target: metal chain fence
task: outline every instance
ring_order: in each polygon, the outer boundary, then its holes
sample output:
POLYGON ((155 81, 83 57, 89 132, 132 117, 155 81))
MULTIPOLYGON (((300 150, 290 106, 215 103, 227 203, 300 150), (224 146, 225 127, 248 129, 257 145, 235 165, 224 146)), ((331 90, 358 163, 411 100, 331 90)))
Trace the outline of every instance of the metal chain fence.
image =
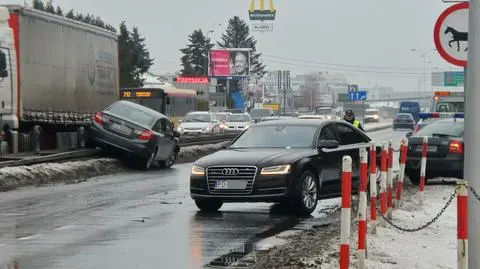
POLYGON ((396 229, 403 232, 417 232, 422 230, 428 227, 437 221, 444 213, 448 207, 449 207, 456 196, 456 191, 455 189, 453 193, 450 197, 443 208, 440 211, 437 215, 426 223, 418 227, 412 228, 406 227, 402 227, 394 223, 383 215, 380 210, 378 207, 377 210, 382 219, 384 220, 390 225, 396 229))
POLYGON ((477 200, 480 202, 480 195, 478 193, 473 187, 467 186, 467 187, 477 200))

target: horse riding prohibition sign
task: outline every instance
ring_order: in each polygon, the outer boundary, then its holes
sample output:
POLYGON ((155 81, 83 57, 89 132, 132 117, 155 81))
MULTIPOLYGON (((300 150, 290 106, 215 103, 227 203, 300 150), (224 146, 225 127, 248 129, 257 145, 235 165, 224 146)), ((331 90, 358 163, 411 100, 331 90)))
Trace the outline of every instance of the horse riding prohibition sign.
POLYGON ((467 67, 468 43, 468 26, 469 2, 463 2, 451 6, 442 13, 435 24, 434 33, 434 40, 437 50, 444 59, 452 64, 463 67, 467 67))

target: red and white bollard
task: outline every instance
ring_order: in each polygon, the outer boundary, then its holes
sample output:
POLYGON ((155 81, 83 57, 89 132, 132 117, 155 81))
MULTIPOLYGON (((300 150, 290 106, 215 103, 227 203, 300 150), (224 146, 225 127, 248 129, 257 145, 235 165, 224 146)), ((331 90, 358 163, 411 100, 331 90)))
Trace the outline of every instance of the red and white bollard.
POLYGON ((422 150, 421 166, 420 175, 420 187, 419 191, 420 203, 423 204, 424 200, 424 195, 426 176, 426 164, 427 160, 428 144, 428 137, 424 137, 423 139, 422 150))
POLYGON ((396 208, 401 206, 401 204, 403 193, 404 178, 405 174, 405 169, 406 161, 408 150, 408 141, 409 140, 405 139, 401 141, 400 150, 400 165, 399 178, 397 183, 396 202, 395 206, 396 208))
POLYGON ((387 217, 387 152, 386 145, 385 142, 382 146, 381 161, 381 171, 380 192, 380 202, 381 212, 384 217, 387 217))
POLYGON ((342 197, 341 220, 340 243, 340 269, 348 269, 350 264, 350 243, 351 221, 351 203, 352 181, 352 160, 350 156, 344 156, 342 163, 342 197))
POLYGON ((387 183, 387 215, 388 219, 392 219, 393 207, 393 155, 394 157, 393 145, 392 140, 388 140, 388 156, 387 158, 388 162, 387 183))
POLYGON ((457 196, 457 269, 468 269, 468 196, 467 181, 462 180, 457 182, 457 186, 456 190, 457 196))
POLYGON ((372 234, 376 234, 377 216, 377 184, 376 179, 377 181, 377 157, 376 146, 374 143, 370 148, 370 212, 371 226, 371 230, 372 234))
POLYGON ((359 154, 360 156, 360 186, 359 191, 358 224, 358 262, 359 260, 358 269, 365 269, 366 251, 367 229, 367 223, 366 219, 367 213, 367 195, 368 173, 368 153, 366 148, 360 148, 359 154))

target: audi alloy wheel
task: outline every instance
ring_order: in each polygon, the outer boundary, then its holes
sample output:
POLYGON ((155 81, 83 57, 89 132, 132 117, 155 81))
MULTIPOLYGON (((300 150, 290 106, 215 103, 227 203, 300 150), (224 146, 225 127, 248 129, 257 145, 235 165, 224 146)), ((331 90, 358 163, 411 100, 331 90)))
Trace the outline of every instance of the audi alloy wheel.
POLYGON ((297 213, 301 215, 310 215, 315 209, 317 205, 318 201, 318 193, 319 187, 318 180, 314 173, 310 171, 305 171, 300 178, 297 198, 296 205, 297 213))

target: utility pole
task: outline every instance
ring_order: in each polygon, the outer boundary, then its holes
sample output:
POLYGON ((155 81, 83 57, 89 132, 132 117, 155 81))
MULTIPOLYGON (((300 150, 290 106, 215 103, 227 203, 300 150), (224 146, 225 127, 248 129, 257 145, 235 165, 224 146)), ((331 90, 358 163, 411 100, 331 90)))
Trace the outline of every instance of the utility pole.
MULTIPOLYGON (((280 70, 278 70, 277 75, 277 96, 276 98, 277 104, 281 103, 280 98, 280 93, 282 85, 282 71, 280 70)), ((278 113, 281 113, 281 111, 278 111, 278 113)))
MULTIPOLYGON (((465 95, 465 143, 467 146, 465 148, 464 177, 468 182, 469 186, 480 192, 480 180, 478 173, 477 167, 480 162, 480 154, 478 138, 480 135, 480 127, 477 120, 480 110, 480 75, 480 0, 469 0, 469 7, 468 49, 468 71, 465 95)), ((471 269, 480 269, 480 255, 477 254, 480 247, 480 207, 474 196, 470 191, 468 204, 469 210, 469 232, 469 236, 468 248, 471 252, 468 254, 468 263, 471 269)))
POLYGON ((283 78, 284 76, 283 85, 283 114, 285 117, 286 113, 286 108, 287 104, 286 103, 286 95, 287 85, 288 75, 288 71, 283 71, 283 78))

